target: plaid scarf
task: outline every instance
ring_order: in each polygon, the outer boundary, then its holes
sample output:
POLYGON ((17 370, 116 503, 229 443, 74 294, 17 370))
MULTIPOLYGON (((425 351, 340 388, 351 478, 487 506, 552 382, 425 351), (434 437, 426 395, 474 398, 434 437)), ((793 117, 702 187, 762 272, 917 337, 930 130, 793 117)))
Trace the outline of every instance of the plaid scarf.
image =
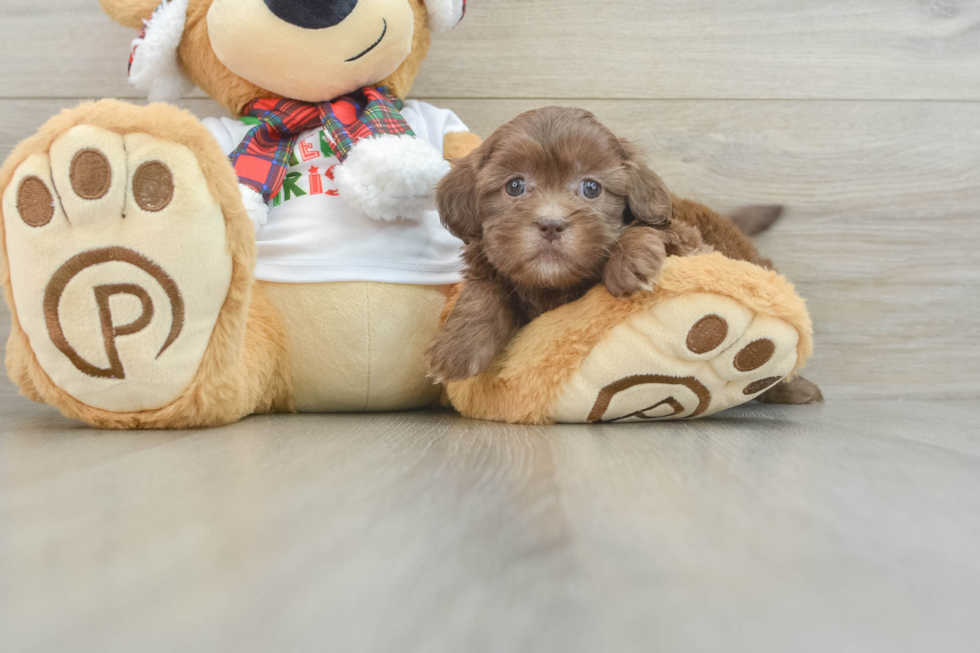
POLYGON ((250 103, 243 109, 244 116, 257 119, 258 124, 229 156, 241 184, 248 186, 260 194, 266 202, 278 194, 285 177, 289 157, 302 133, 321 126, 333 142, 334 153, 342 163, 358 140, 384 134, 416 136, 400 113, 402 102, 389 94, 386 87, 373 88, 367 87, 353 94, 333 101, 314 104, 290 100, 260 99, 250 103))

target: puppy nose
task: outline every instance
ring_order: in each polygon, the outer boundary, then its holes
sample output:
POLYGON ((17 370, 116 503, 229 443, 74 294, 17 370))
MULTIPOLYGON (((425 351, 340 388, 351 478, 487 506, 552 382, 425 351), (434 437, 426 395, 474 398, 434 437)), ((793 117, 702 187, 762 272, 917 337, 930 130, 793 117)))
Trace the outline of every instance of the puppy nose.
POLYGON ((565 221, 560 219, 541 219, 535 222, 541 236, 549 241, 554 241, 560 239, 567 226, 565 221))
POLYGON ((264 0, 271 13, 283 21, 305 29, 322 29, 338 25, 352 13, 359 0, 264 0))

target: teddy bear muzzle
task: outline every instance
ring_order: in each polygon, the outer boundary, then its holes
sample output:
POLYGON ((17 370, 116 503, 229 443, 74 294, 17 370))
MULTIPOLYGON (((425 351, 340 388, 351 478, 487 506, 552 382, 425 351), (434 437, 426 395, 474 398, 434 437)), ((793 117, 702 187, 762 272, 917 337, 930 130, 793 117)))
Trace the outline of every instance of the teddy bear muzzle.
POLYGON ((414 9, 409 0, 213 0, 207 14, 208 36, 216 57, 234 74, 263 89, 290 99, 311 102, 329 101, 384 79, 398 69, 412 51, 414 28, 414 9))

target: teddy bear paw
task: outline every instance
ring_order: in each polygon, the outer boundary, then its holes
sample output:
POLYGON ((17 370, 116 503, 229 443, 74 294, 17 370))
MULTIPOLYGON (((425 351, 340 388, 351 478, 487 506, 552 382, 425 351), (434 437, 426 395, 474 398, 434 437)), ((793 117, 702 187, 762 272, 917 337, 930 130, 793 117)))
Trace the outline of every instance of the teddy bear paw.
POLYGON ((2 195, 3 226, 15 315, 43 372, 58 387, 83 404, 106 411, 141 411, 167 406, 187 388, 201 364, 230 287, 233 266, 223 212, 211 193, 197 158, 186 146, 138 132, 122 134, 84 123, 64 130, 48 147, 39 147, 19 164, 2 195))
POLYGON ((467 416, 519 423, 615 423, 700 418, 748 402, 800 370, 812 352, 812 325, 805 305, 790 283, 773 271, 714 253, 689 257, 667 257, 654 290, 617 300, 603 287, 594 288, 584 298, 545 314, 520 331, 488 373, 446 386, 453 405, 467 416))
POLYGON ((596 347, 570 381, 554 407, 553 418, 560 422, 608 423, 704 417, 755 398, 788 376, 797 366, 799 333, 786 322, 774 317, 756 314, 731 298, 707 294, 692 294, 661 303, 617 326, 596 347))

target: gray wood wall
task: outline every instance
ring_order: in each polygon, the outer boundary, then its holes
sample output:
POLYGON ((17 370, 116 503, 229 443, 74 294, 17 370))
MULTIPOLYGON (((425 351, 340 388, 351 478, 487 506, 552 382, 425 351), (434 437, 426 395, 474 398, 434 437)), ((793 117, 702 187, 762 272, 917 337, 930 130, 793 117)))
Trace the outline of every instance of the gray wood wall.
MULTIPOLYGON (((779 202, 788 206, 787 218, 759 242, 810 302, 816 325, 817 352, 807 373, 831 398, 859 397, 977 398, 980 394, 980 60, 980 0, 633 0, 472 0, 466 20, 453 34, 437 39, 413 95, 453 109, 482 136, 521 111, 548 104, 576 105, 592 110, 612 128, 644 145, 654 166, 672 189, 724 210, 744 203, 779 202)), ((89 97, 140 97, 126 82, 126 62, 133 33, 108 21, 94 0, 0 0, 0 156, 59 109, 89 97)), ((222 111, 197 91, 182 104, 203 117, 222 111)))

